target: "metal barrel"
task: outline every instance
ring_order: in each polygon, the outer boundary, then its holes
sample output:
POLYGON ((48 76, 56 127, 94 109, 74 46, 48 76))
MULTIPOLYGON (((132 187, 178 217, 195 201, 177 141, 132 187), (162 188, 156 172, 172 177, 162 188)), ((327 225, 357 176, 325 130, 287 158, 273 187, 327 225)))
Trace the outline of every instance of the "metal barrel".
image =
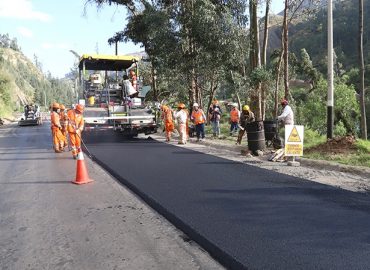
POLYGON ((248 147, 250 151, 264 150, 265 148, 265 138, 263 121, 256 121, 247 124, 246 127, 248 142, 248 147))
POLYGON ((267 141, 271 141, 276 133, 277 129, 277 125, 276 121, 269 120, 265 120, 263 123, 264 127, 265 139, 267 141))

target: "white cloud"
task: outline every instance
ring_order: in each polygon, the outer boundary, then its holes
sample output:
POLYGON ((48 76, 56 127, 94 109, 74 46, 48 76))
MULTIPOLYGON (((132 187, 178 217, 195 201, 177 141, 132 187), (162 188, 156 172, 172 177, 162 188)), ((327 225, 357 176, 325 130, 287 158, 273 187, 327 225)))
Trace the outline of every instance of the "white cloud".
POLYGON ((21 27, 23 26, 19 27, 18 26, 17 30, 22 36, 27 37, 31 37, 33 36, 33 32, 29 29, 25 27, 21 27))
POLYGON ((56 45, 57 48, 62 49, 69 49, 70 47, 70 45, 66 43, 60 43, 56 45))
POLYGON ((14 18, 19 19, 30 19, 39 20, 45 22, 46 22, 51 20, 51 16, 47 14, 33 9, 32 4, 30 0, 0 0, 0 17, 14 18))
POLYGON ((70 48, 70 45, 67 43, 55 43, 45 42, 41 44, 41 47, 44 49, 57 49, 66 50, 70 48))
POLYGON ((42 48, 46 49, 50 49, 54 47, 54 45, 50 43, 44 42, 46 43, 42 43, 41 46, 42 48))

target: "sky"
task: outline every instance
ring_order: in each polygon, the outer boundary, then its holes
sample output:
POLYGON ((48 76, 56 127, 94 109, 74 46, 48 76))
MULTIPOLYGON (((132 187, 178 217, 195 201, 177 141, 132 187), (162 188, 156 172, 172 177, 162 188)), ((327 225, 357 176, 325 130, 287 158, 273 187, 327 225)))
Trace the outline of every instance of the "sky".
MULTIPOLYGON (((73 50, 81 55, 87 53, 114 54, 115 50, 114 46, 109 46, 107 40, 117 32, 123 30, 125 26, 127 14, 125 9, 121 7, 105 5, 103 8, 98 10, 95 5, 85 4, 87 0, 0 0, 0 33, 4 34, 8 33, 11 38, 17 38, 18 44, 23 52, 32 62, 35 54, 42 65, 44 72, 50 71, 53 77, 63 78, 65 74, 70 71, 77 59, 69 50, 73 50)), ((119 43, 118 48, 118 54, 128 54, 144 50, 138 45, 129 42, 127 43, 119 43)), ((272 12, 277 13, 283 9, 284 0, 272 0, 272 12)))

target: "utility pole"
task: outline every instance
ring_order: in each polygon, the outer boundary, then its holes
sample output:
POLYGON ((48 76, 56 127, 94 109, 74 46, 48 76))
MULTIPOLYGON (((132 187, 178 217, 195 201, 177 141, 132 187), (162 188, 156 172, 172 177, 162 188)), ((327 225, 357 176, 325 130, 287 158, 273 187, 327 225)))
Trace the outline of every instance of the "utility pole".
POLYGON ((327 13, 328 19, 328 82, 327 105, 327 139, 332 139, 333 137, 334 115, 334 88, 333 83, 334 85, 333 66, 333 23, 332 4, 332 0, 328 0, 328 15, 327 13))

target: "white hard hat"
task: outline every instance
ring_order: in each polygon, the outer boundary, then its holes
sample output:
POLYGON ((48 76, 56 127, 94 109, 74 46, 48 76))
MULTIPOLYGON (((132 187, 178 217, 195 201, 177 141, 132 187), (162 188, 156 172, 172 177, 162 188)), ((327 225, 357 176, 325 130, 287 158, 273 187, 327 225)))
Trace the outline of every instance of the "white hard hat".
POLYGON ((233 103, 232 105, 233 107, 237 107, 239 105, 237 103, 233 103))
POLYGON ((194 107, 199 107, 199 104, 198 103, 194 103, 193 106, 194 107))

